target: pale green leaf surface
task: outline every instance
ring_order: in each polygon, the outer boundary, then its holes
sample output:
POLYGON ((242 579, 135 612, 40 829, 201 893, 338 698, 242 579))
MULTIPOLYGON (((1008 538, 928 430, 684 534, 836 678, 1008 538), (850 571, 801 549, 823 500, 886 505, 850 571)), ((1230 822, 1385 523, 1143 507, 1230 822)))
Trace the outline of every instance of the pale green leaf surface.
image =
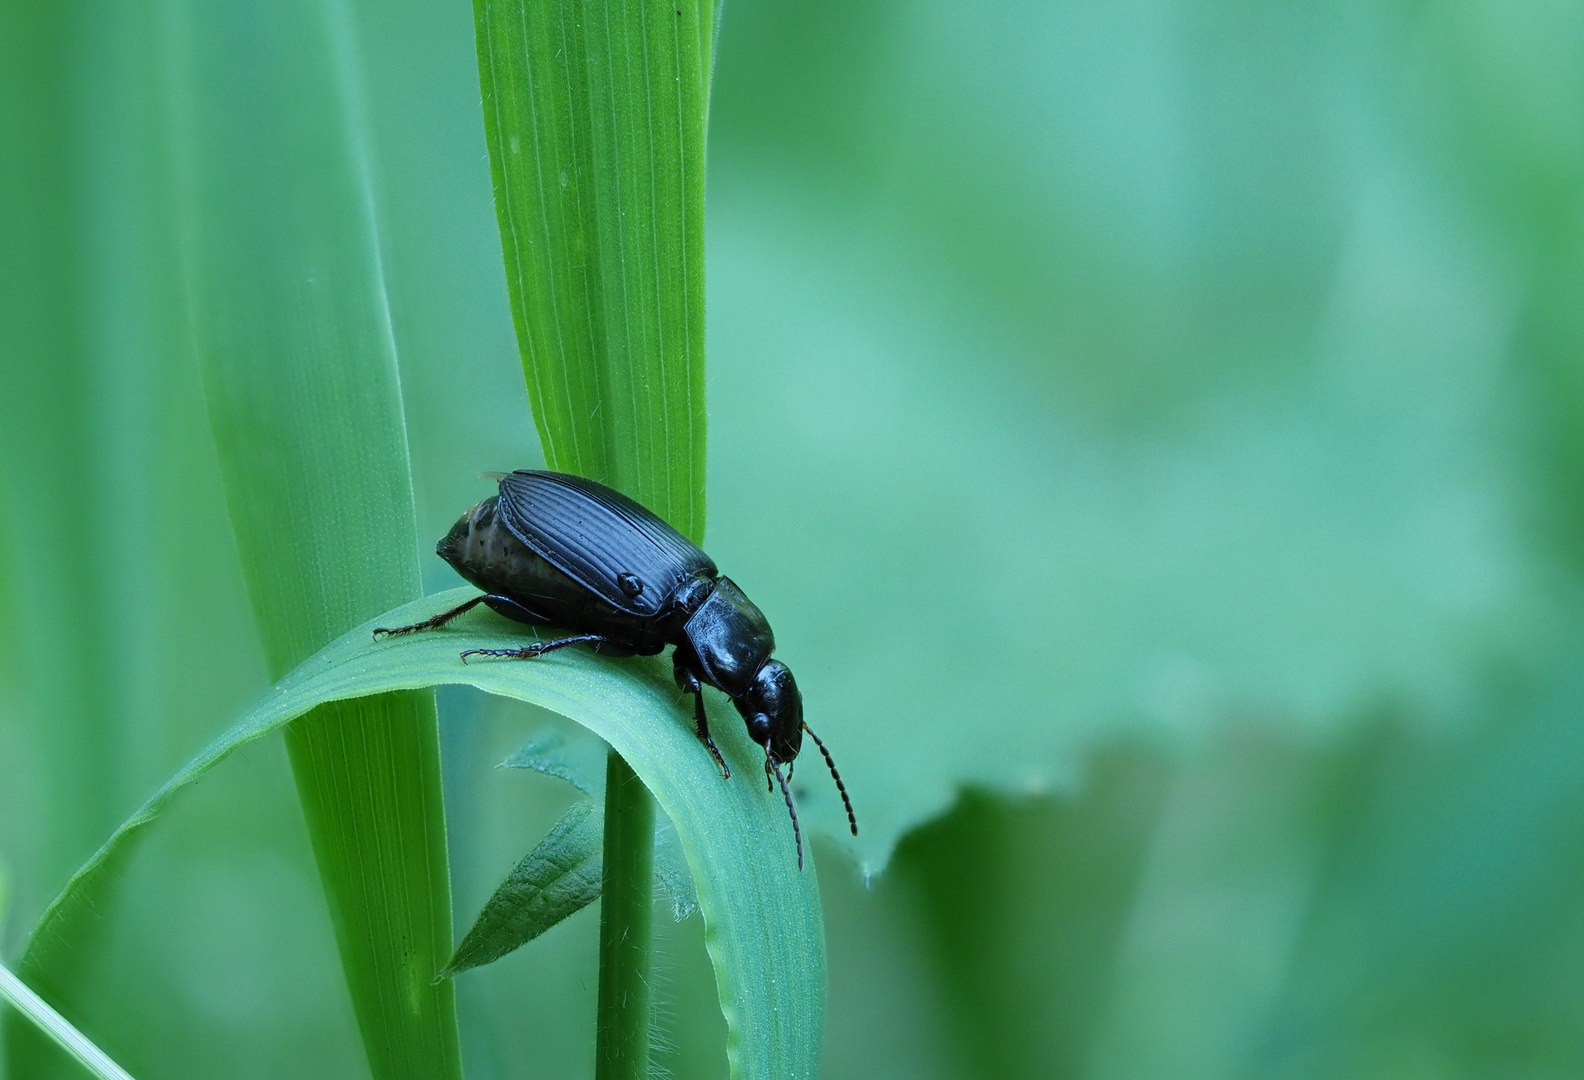
POLYGON ((592 801, 584 799, 569 808, 534 849, 521 860, 486 903, 439 977, 448 978, 503 957, 599 898, 602 880, 603 816, 592 801))
POLYGON ((673 919, 679 923, 699 908, 697 890, 687 864, 679 833, 673 824, 658 821, 655 834, 654 869, 656 883, 671 903, 673 919))
POLYGON ((668 666, 656 659, 635 658, 612 662, 568 650, 533 662, 459 662, 461 649, 520 645, 523 636, 491 613, 468 615, 446 630, 378 643, 371 641, 372 627, 418 621, 472 594, 472 590, 455 590, 408 604, 344 635, 282 679, 266 698, 156 793, 76 875, 42 919, 27 949, 29 962, 48 962, 50 953, 68 948, 81 920, 95 918, 141 834, 179 792, 234 751, 323 703, 443 684, 462 684, 535 704, 566 716, 603 738, 631 764, 676 826, 697 889, 723 1012, 728 1024, 728 1057, 734 1077, 801 1080, 815 1076, 822 1035, 825 962, 817 883, 813 866, 799 874, 784 805, 756 783, 763 756, 739 725, 723 724, 715 736, 735 775, 724 781, 692 731, 691 711, 679 700, 668 666))

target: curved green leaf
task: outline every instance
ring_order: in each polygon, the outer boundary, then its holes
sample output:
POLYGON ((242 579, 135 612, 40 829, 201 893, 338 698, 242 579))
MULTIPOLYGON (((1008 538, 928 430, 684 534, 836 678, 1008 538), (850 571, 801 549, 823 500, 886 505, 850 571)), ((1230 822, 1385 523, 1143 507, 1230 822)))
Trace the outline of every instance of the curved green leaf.
POLYGON ((27 962, 46 961, 50 952, 69 948, 80 921, 94 918, 141 834, 176 794, 236 750, 323 703, 443 684, 463 684, 551 709, 603 737, 633 767, 674 823, 696 884, 723 1012, 729 1027, 727 1051, 733 1077, 796 1080, 815 1076, 822 1037, 825 965, 819 896, 814 870, 798 871, 785 807, 756 782, 763 756, 738 723, 719 723, 714 734, 735 775, 724 781, 692 732, 691 714, 676 691, 668 665, 653 657, 609 662, 572 649, 530 662, 459 662, 459 650, 520 645, 519 629, 489 613, 475 612, 444 630, 376 643, 370 638, 373 626, 412 623, 458 603, 472 592, 462 588, 402 606, 342 636, 282 679, 268 696, 149 799, 75 876, 45 914, 29 943, 27 962))

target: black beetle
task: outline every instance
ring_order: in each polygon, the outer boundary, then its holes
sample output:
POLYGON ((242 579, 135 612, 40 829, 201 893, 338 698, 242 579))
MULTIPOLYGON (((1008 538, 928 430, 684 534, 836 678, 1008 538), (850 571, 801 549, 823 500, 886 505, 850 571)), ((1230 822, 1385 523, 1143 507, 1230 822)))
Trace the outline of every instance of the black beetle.
POLYGON ((858 831, 851 803, 829 751, 803 720, 801 694, 788 667, 771 658, 775 637, 764 615, 705 553, 640 504, 603 485, 576 475, 521 469, 498 477, 499 493, 472 506, 437 545, 437 553, 484 594, 415 625, 373 631, 377 637, 438 628, 482 602, 501 615, 523 623, 567 628, 571 635, 514 649, 474 649, 460 654, 530 659, 569 645, 585 644, 609 656, 653 655, 674 644, 673 672, 679 688, 693 695, 697 734, 728 779, 731 773, 709 732, 702 687, 708 683, 732 698, 753 740, 765 748, 765 772, 778 780, 793 824, 799 869, 803 864, 801 834, 788 780, 805 731, 821 750, 841 795, 854 836, 858 831))

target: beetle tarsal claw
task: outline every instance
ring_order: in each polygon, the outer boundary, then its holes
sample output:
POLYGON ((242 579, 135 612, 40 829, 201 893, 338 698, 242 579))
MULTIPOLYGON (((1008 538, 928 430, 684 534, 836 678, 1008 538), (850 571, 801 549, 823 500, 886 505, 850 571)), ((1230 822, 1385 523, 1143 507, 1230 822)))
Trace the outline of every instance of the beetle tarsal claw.
POLYGON ((493 657, 500 657, 522 659, 527 659, 539 655, 535 653, 530 653, 528 648, 519 649, 472 649, 463 651, 459 656, 465 665, 469 656, 477 655, 493 657))

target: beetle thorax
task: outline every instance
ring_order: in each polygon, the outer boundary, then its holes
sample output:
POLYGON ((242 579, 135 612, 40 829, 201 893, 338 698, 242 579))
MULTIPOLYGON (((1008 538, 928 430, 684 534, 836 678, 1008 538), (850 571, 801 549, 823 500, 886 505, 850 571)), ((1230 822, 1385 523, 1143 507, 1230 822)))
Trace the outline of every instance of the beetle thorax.
POLYGON ((684 632, 698 658, 706 680, 735 699, 746 692, 756 674, 769 658, 775 646, 773 633, 764 615, 729 578, 719 577, 713 582, 714 587, 685 623, 684 632))

